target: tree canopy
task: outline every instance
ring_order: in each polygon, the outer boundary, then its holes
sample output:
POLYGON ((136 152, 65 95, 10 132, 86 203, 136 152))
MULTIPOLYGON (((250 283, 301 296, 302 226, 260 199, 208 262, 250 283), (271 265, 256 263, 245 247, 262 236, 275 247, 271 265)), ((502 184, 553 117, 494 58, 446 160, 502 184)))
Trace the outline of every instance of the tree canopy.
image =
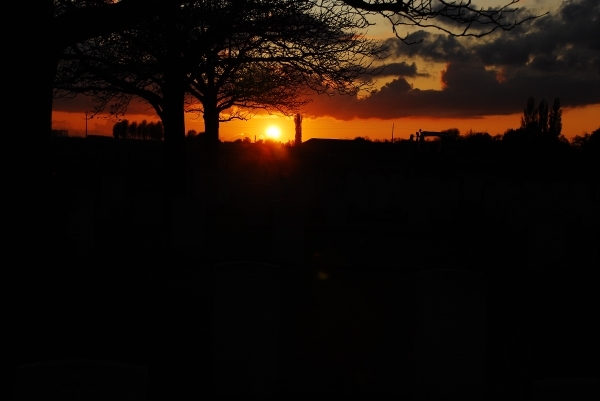
MULTIPOLYGON (((298 111, 309 91, 353 93, 370 83, 362 78, 385 48, 366 38, 359 30, 366 27, 364 19, 344 5, 317 9, 309 4, 287 0, 254 1, 247 0, 241 8, 239 2, 225 1, 199 1, 191 2, 129 30, 95 38, 67 48, 59 69, 57 88, 69 94, 85 93, 94 97, 97 112, 109 108, 113 114, 124 114, 130 101, 137 96, 153 107, 163 121, 170 115, 167 109, 173 107, 186 96, 188 111, 197 111, 203 114, 207 134, 217 141, 219 122, 238 118, 245 119, 256 109, 273 110, 289 115, 298 111), (175 86, 180 100, 169 98, 166 88, 175 86)), ((165 136, 183 136, 184 128, 165 121, 165 136)))

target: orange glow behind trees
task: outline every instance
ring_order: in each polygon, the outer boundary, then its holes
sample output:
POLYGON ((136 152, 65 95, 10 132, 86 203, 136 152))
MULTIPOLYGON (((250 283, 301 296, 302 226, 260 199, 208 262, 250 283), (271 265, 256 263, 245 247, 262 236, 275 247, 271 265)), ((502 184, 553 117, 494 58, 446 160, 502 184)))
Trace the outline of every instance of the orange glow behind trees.
MULTIPOLYGON (((343 138, 352 139, 358 136, 367 136, 372 139, 391 139, 391 128, 394 123, 394 139, 406 139, 420 129, 434 131, 439 131, 451 128, 458 128, 463 135, 470 130, 477 132, 487 132, 491 135, 501 134, 511 128, 519 128, 522 112, 516 114, 488 116, 483 118, 461 119, 408 118, 391 120, 376 119, 343 121, 330 118, 303 118, 303 141, 313 138, 343 138)), ((221 141, 232 141, 246 137, 252 138, 264 135, 266 127, 273 125, 279 127, 281 133, 279 140, 286 142, 294 139, 294 118, 281 116, 257 116, 249 121, 234 121, 221 124, 221 141)), ((585 133, 590 133, 599 127, 600 104, 578 108, 564 108, 562 118, 563 127, 562 134, 569 139, 585 133)), ((67 129, 69 136, 83 136, 85 131, 84 113, 78 113, 53 111, 53 129, 67 129)), ((115 122, 98 116, 88 121, 90 134, 112 136, 112 128, 115 122)), ((186 131, 192 129, 200 133, 204 131, 203 120, 189 113, 185 117, 186 131)), ((145 114, 128 114, 127 119, 131 121, 158 121, 158 117, 145 114)))

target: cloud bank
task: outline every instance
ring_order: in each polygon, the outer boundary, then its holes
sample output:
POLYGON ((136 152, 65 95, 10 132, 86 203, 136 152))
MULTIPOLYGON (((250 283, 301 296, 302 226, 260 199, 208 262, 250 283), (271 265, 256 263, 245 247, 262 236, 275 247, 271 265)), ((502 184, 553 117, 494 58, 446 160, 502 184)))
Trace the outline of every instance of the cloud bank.
POLYGON ((390 68, 386 75, 391 76, 396 74, 396 78, 368 97, 332 96, 315 96, 304 112, 309 117, 331 117, 343 120, 359 118, 376 118, 389 119, 403 117, 473 118, 489 115, 503 115, 521 112, 530 95, 538 101, 544 98, 550 103, 558 96, 563 107, 580 107, 600 103, 600 42, 598 38, 598 27, 600 23, 600 3, 594 0, 574 0, 564 2, 557 12, 538 19, 509 31, 478 39, 458 38, 422 31, 415 32, 411 37, 424 40, 419 44, 408 46, 394 38, 386 40, 392 57, 397 60, 419 60, 423 62, 445 63, 446 67, 441 73, 442 90, 419 90, 405 79, 419 75, 418 64, 395 63, 405 68, 390 68))

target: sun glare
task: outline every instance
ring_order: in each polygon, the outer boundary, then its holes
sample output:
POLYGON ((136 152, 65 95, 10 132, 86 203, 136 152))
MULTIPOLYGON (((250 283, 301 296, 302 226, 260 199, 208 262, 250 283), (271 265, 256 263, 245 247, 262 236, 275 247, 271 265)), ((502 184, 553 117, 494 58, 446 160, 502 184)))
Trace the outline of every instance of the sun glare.
POLYGON ((276 126, 269 126, 266 131, 266 133, 268 137, 273 139, 277 139, 281 136, 281 132, 279 128, 276 126))

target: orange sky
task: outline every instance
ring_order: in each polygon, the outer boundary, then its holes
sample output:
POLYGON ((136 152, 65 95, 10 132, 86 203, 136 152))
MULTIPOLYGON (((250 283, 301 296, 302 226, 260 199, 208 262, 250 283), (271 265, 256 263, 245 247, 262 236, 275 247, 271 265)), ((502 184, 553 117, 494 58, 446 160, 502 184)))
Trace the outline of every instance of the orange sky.
MULTIPOLYGON (((358 136, 367 136, 372 139, 392 139, 392 124, 394 128, 394 138, 406 138, 420 129, 427 131, 438 131, 450 128, 458 128, 462 134, 472 130, 476 132, 486 131, 492 135, 501 134, 508 129, 519 127, 521 114, 493 116, 477 119, 464 119, 401 118, 388 120, 378 119, 360 119, 345 121, 331 118, 303 119, 303 141, 313 137, 326 138, 345 138, 352 139, 358 136)), ((225 141, 230 141, 247 136, 253 140, 266 135, 266 129, 271 125, 277 125, 282 132, 281 141, 285 142, 294 138, 294 123, 292 117, 258 116, 248 121, 236 121, 220 124, 220 138, 225 141)), ((581 108, 563 109, 563 134, 568 138, 592 132, 600 127, 600 104, 581 108)), ((53 111, 53 124, 55 129, 67 129, 71 136, 85 136, 85 114, 68 112, 53 111)), ((113 121, 98 117, 88 121, 88 134, 103 135, 112 135, 113 121)), ((186 130, 203 131, 203 121, 187 114, 186 119, 186 130)), ((131 121, 158 121, 156 117, 138 114, 126 116, 131 121)))

